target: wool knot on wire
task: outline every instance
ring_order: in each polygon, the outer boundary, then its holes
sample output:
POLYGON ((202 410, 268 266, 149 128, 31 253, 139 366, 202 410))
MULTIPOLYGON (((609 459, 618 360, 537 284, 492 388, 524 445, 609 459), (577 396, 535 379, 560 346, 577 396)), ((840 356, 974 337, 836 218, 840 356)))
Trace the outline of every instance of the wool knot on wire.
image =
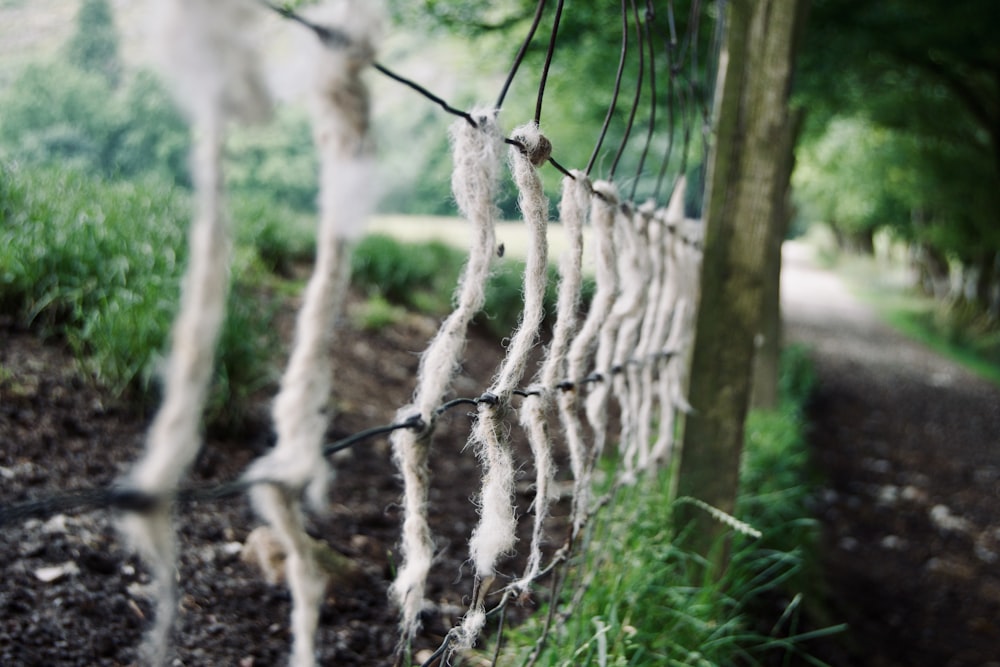
POLYGON ((540 167, 550 159, 552 152, 552 144, 540 131, 537 126, 532 124, 519 128, 510 138, 517 143, 521 151, 534 167, 540 167))

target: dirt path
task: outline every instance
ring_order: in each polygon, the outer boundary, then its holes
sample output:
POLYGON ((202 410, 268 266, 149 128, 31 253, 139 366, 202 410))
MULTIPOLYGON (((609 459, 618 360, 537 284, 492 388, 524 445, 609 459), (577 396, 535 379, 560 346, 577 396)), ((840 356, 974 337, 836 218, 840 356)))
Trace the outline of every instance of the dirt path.
POLYGON ((846 621, 851 627, 841 646, 827 645, 822 657, 836 667, 849 665, 915 667, 1000 667, 1000 390, 884 326, 873 311, 857 302, 838 278, 813 266, 807 249, 792 243, 786 246, 782 294, 787 340, 811 346, 818 376, 817 393, 809 412, 815 460, 824 480, 818 510, 823 526, 822 558, 829 588, 831 621, 846 621))

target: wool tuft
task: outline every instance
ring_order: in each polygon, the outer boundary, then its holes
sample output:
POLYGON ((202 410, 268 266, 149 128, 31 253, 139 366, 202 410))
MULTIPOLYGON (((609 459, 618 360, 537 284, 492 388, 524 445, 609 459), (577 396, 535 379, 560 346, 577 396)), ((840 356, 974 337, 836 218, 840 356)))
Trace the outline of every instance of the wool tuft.
MULTIPOLYGON (((586 209, 587 183, 582 172, 577 172, 574 178, 564 177, 559 209, 560 219, 568 240, 568 247, 560 259, 559 270, 560 278, 557 296, 556 315, 552 339, 535 382, 530 388, 533 392, 524 399, 519 419, 527 433, 536 468, 534 512, 535 517, 528 560, 524 574, 516 586, 522 591, 526 591, 541 569, 541 547, 544 537, 544 523, 549 513, 549 505, 553 498, 553 485, 555 474, 551 440, 547 426, 547 419, 554 403, 554 387, 566 377, 566 359, 573 336, 576 332, 582 279, 582 230, 586 209)), ((582 471, 582 456, 577 452, 571 459, 572 471, 575 477, 582 471)))
POLYGON ((463 119, 455 121, 451 128, 454 168, 452 178, 452 189, 461 212, 474 228, 468 258, 456 294, 456 307, 445 320, 421 357, 413 402, 398 411, 397 418, 404 421, 417 413, 427 426, 423 432, 404 429, 395 431, 390 438, 394 460, 401 473, 404 487, 403 505, 404 515, 401 545, 402 561, 389 593, 401 611, 401 627, 404 637, 412 637, 419 627, 419 614, 424 604, 426 580, 433 558, 433 542, 427 519, 427 503, 429 480, 428 457, 436 421, 436 408, 441 402, 451 383, 465 347, 468 325, 485 300, 485 291, 495 247, 494 227, 498 214, 495 204, 503 145, 503 138, 492 111, 479 109, 472 111, 478 127, 473 127, 463 119))
MULTIPOLYGON (((475 566, 478 582, 493 581, 497 559, 511 551, 516 540, 516 520, 514 510, 514 468, 508 433, 502 423, 513 392, 522 380, 530 352, 535 344, 544 316, 544 297, 547 281, 547 229, 548 203, 542 191, 541 180, 529 156, 540 144, 542 138, 536 125, 530 124, 516 129, 514 135, 516 140, 524 144, 525 152, 514 146, 510 152, 510 165, 519 193, 519 202, 529 233, 529 242, 524 275, 524 308, 521 320, 513 335, 505 357, 488 393, 496 397, 496 401, 480 402, 476 422, 470 440, 483 466, 483 480, 480 498, 480 520, 470 539, 470 554, 475 566)), ((466 631, 474 642, 475 634, 466 626, 466 631)), ((483 584, 482 597, 489 585, 483 584)))
POLYGON ((602 380, 593 384, 585 401, 585 411, 593 432, 593 444, 590 454, 591 459, 601 456, 606 441, 608 420, 607 405, 612 383, 612 364, 616 334, 623 315, 619 307, 620 285, 618 260, 620 251, 617 230, 620 226, 619 217, 622 213, 618 204, 618 194, 614 184, 597 182, 594 187, 596 192, 604 191, 592 215, 596 234, 599 238, 597 280, 606 282, 608 302, 601 304, 600 319, 592 320, 589 313, 584 327, 597 343, 593 358, 593 367, 601 376, 602 380))
POLYGON ((649 283, 646 306, 636 352, 637 356, 643 363, 629 368, 632 408, 636 416, 635 438, 639 447, 638 468, 644 468, 648 465, 652 440, 651 432, 655 400, 654 381, 658 364, 658 346, 662 338, 658 325, 661 320, 660 313, 662 305, 661 297, 667 278, 667 252, 663 240, 665 236, 663 210, 657 210, 652 202, 647 202, 639 211, 647 220, 649 283))
POLYGON ((202 119, 217 113, 249 122, 258 122, 268 119, 271 109, 271 99, 264 78, 259 55, 260 36, 256 26, 264 10, 262 6, 242 0, 158 0, 151 3, 151 22, 155 55, 174 90, 174 98, 193 120, 202 119))
POLYGON ((685 327, 690 327, 689 303, 691 284, 698 278, 691 273, 693 268, 680 231, 684 223, 684 201, 687 179, 680 177, 664 214, 666 255, 668 264, 660 299, 654 341, 658 351, 663 353, 657 363, 658 380, 657 387, 659 410, 658 421, 659 427, 656 439, 652 447, 650 462, 662 465, 668 464, 673 454, 676 413, 678 409, 684 410, 689 407, 683 397, 683 368, 685 364, 681 355, 685 327))
MULTIPOLYGON (((193 150, 194 182, 196 194, 196 215, 189 234, 189 258, 182 285, 180 307, 171 331, 171 345, 163 377, 163 400, 147 433, 144 453, 129 472, 126 484, 154 495, 165 496, 175 489, 196 457, 201 445, 199 425, 213 369, 214 353, 224 317, 229 278, 230 245, 228 223, 222 207, 222 114, 206 116, 199 125, 193 150)), ((149 515, 131 515, 121 524, 128 540, 145 556, 152 569, 158 594, 157 615, 143 650, 151 664, 161 664, 166 657, 169 634, 176 611, 176 538, 172 527, 169 503, 165 502, 149 515)))
POLYGON ((529 354, 535 343, 544 315, 544 296, 547 279, 547 217, 548 203, 542 191, 541 180, 529 157, 543 139, 536 125, 531 124, 515 129, 514 138, 525 145, 526 152, 512 146, 510 153, 510 164, 519 192, 519 203, 530 235, 524 278, 524 308, 521 320, 513 335, 504 360, 488 392, 497 397, 497 402, 481 402, 471 440, 484 467, 483 487, 481 495, 480 520, 470 539, 471 554, 479 577, 492 577, 496 560, 512 548, 515 540, 514 531, 516 525, 513 506, 514 469, 507 436, 500 423, 512 395, 523 377, 529 354))
POLYGON ((629 379, 634 377, 636 365, 631 361, 638 348, 638 338, 647 299, 649 295, 649 269, 646 253, 648 242, 646 231, 647 218, 629 207, 617 215, 618 253, 618 269, 621 291, 606 324, 614 327, 614 339, 611 366, 619 370, 612 378, 612 390, 621 410, 621 444, 626 473, 634 473, 634 462, 644 448, 636 436, 636 412, 633 406, 629 379))
POLYGON ((314 509, 325 508, 328 482, 332 474, 322 450, 330 418, 329 406, 332 386, 334 329, 348 287, 350 263, 349 242, 360 235, 373 204, 373 149, 370 132, 368 91, 361 77, 374 55, 374 28, 379 22, 370 15, 370 7, 358 0, 340 2, 338 16, 346 22, 323 24, 349 36, 350 46, 317 47, 311 101, 314 140, 320 160, 319 220, 316 263, 297 319, 294 347, 272 410, 277 439, 274 449, 251 466, 244 479, 269 482, 252 487, 251 495, 255 509, 273 528, 288 554, 285 565, 288 584, 292 597, 293 667, 310 667, 315 664, 315 636, 326 578, 316 560, 301 512, 303 490, 314 509))
MULTIPOLYGON (((583 394, 585 374, 590 370, 598 335, 604 320, 610 313, 618 291, 613 232, 617 201, 617 191, 611 182, 599 181, 590 185, 590 219, 594 228, 594 239, 596 274, 596 289, 586 318, 570 347, 567 358, 567 376, 574 385, 573 389, 563 393, 559 403, 574 472, 574 504, 572 513, 574 535, 582 528, 590 501, 590 469, 593 453, 586 445, 581 420, 578 413, 583 394)), ((607 369, 598 367, 596 372, 605 373, 607 369)), ((581 178, 581 184, 587 183, 581 178)))

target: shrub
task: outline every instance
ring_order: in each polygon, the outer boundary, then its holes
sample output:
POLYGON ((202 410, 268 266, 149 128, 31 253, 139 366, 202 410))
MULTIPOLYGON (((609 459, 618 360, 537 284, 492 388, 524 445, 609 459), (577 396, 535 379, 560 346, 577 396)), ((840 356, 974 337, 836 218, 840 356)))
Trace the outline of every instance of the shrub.
MULTIPOLYGON (((46 335, 65 338, 93 379, 116 394, 129 393, 143 401, 153 395, 158 366, 177 307, 180 281, 186 259, 186 232, 191 213, 187 193, 151 177, 134 182, 108 182, 73 170, 21 169, 7 165, 0 172, 0 304, 24 324, 33 326, 46 335)), ((269 321, 274 305, 256 298, 256 287, 264 270, 252 249, 237 252, 228 316, 221 339, 210 420, 241 412, 245 398, 270 377, 270 357, 274 334, 269 321)))
POLYGON ((68 166, 109 177, 135 177, 152 172, 168 175, 177 184, 188 184, 187 156, 189 140, 187 127, 156 77, 147 72, 137 72, 127 89, 115 90, 104 75, 79 69, 64 63, 30 64, 0 97, 4 113, 0 118, 0 147, 8 158, 31 165, 68 166))
POLYGON ((240 192, 234 194, 230 202, 235 228, 236 245, 255 249, 263 266, 267 271, 288 277, 294 265, 312 262, 316 251, 316 221, 314 215, 308 215, 278 203, 269 195, 262 193, 240 192))
POLYGON ((136 378, 149 377, 154 351, 160 348, 171 318, 183 260, 187 198, 172 188, 154 180, 132 183, 109 183, 69 170, 3 168, 5 208, 0 235, 0 266, 4 267, 0 285, 5 306, 27 324, 34 324, 49 333, 63 333, 76 350, 89 356, 101 381, 120 392, 136 378))
POLYGON ((380 296, 389 302, 432 313, 442 313, 448 310, 453 290, 458 278, 465 257, 461 252, 441 242, 433 241, 410 244, 403 243, 387 235, 373 234, 362 239, 355 248, 352 258, 352 281, 355 286, 367 292, 369 296, 380 296))

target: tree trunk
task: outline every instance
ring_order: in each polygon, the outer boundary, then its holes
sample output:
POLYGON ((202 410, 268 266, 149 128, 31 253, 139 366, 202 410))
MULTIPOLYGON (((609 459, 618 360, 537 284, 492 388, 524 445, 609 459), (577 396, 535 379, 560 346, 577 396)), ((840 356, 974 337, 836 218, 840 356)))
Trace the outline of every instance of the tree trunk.
POLYGON ((916 266, 918 277, 918 285, 924 294, 939 299, 946 299, 949 288, 950 278, 950 269, 948 261, 944 254, 928 243, 920 242, 916 246, 913 260, 916 266))
MULTIPOLYGON (((734 510, 754 354, 754 339, 759 326, 767 250, 774 234, 775 203, 787 187, 786 161, 790 145, 787 101, 792 68, 793 44, 799 4, 793 0, 734 0, 729 3, 727 41, 721 60, 717 107, 717 129, 708 182, 701 298, 692 361, 690 400, 695 412, 686 421, 677 485, 678 495, 694 497, 728 513, 734 510)), ((727 556, 720 539, 728 529, 691 503, 677 505, 676 529, 689 532, 687 545, 712 559, 714 575, 720 575, 727 556)))
POLYGON ((769 410, 777 408, 779 397, 778 388, 782 342, 782 321, 780 299, 781 249, 791 221, 790 180, 795 161, 793 149, 805 114, 798 108, 791 116, 787 134, 783 139, 787 143, 782 147, 785 159, 777 168, 776 183, 787 183, 784 189, 775 189, 773 230, 767 248, 767 255, 765 259, 763 293, 754 365, 751 395, 751 408, 769 410))

